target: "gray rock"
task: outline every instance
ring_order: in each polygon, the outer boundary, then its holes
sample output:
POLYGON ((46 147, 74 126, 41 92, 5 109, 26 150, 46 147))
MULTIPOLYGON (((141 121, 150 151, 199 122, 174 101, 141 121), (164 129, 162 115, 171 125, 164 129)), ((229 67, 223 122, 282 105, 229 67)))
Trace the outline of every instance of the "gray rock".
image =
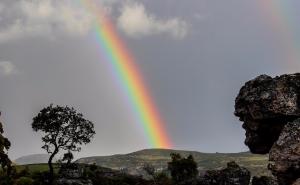
POLYGON ((252 185, 278 185, 277 181, 272 177, 264 176, 258 177, 254 176, 256 177, 253 177, 252 181, 252 185))
POLYGON ((300 179, 298 179, 291 185, 300 185, 300 179))
POLYGON ((199 183, 201 185, 249 185, 251 176, 249 171, 245 168, 239 166, 234 162, 230 162, 227 164, 227 168, 220 170, 213 170, 207 171, 205 175, 204 176, 200 178, 199 183))
POLYGON ((246 83, 241 89, 235 101, 235 115, 237 116, 244 122, 243 127, 246 131, 246 138, 245 143, 250 149, 251 153, 264 154, 268 153, 274 143, 278 138, 285 124, 296 119, 296 118, 300 117, 300 109, 298 105, 298 98, 300 95, 300 73, 299 74, 285 75, 273 78, 266 75, 262 75, 246 83))
POLYGON ((269 159, 271 163, 269 167, 273 174, 278 177, 279 184, 291 184, 299 178, 300 178, 300 118, 294 121, 287 124, 282 131, 278 139, 272 148, 269 155, 269 159))
POLYGON ((56 182, 57 185, 93 185, 92 181, 90 180, 75 179, 71 179, 61 178, 62 179, 58 179, 56 182))

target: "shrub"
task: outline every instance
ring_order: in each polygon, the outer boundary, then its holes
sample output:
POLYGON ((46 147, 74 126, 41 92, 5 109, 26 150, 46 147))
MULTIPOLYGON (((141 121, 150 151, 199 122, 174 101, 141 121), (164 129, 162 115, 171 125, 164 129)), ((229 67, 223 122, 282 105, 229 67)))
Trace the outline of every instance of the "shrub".
POLYGON ((16 185, 33 185, 34 182, 33 179, 32 179, 28 177, 22 177, 20 178, 16 181, 16 185))

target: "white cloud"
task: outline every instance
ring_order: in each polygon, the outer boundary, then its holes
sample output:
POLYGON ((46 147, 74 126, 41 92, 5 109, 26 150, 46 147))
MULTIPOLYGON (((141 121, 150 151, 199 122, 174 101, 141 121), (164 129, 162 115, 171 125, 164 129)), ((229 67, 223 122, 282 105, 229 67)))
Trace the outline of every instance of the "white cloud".
POLYGON ((12 62, 6 61, 0 61, 0 74, 7 76, 14 74, 18 73, 17 72, 17 70, 15 66, 12 62))
POLYGON ((12 6, 6 7, 7 11, 0 11, 0 17, 6 17, 6 22, 10 22, 0 27, 0 41, 6 41, 23 37, 30 36, 54 36, 57 34, 78 35, 82 35, 87 33, 91 28, 93 20, 92 19, 92 15, 87 12, 82 6, 79 6, 71 0, 57 1, 59 0, 22 0, 14 2, 12 6), (6 12, 16 12, 17 16, 6 12))
POLYGON ((160 20, 155 16, 147 12, 143 4, 135 2, 130 2, 124 4, 121 10, 121 14, 118 19, 118 27, 122 30, 128 35, 135 38, 138 38, 142 36, 147 36, 156 34, 160 34, 162 33, 171 35, 173 38, 180 39, 184 38, 187 34, 188 30, 188 24, 183 20, 179 18, 173 18, 166 20, 160 20))

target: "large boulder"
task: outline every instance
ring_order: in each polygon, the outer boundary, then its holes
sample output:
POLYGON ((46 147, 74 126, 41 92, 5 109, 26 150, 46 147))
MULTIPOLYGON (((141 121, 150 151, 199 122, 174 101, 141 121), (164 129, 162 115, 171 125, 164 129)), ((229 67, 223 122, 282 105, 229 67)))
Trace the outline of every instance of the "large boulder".
POLYGON ((57 180, 56 183, 58 185, 93 185, 93 184, 91 180, 79 179, 71 179, 65 178, 61 178, 57 180))
POLYGON ((84 169, 83 169, 82 165, 81 165, 74 163, 64 163, 66 164, 61 164, 61 166, 59 172, 59 177, 56 181, 56 184, 59 185, 93 185, 92 181, 83 177, 83 173, 84 169))
POLYGON ((300 185, 300 179, 298 179, 291 185, 300 185))
POLYGON ((234 162, 230 162, 227 164, 227 168, 220 170, 213 170, 207 171, 205 175, 199 180, 199 184, 204 185, 249 185, 251 176, 249 170, 243 167, 241 167, 234 162))
POLYGON ((277 181, 272 177, 265 176, 257 177, 256 176, 252 178, 252 185, 278 185, 277 181))
POLYGON ((269 152, 272 146, 279 136, 284 126, 289 122, 294 120, 300 116, 299 100, 300 90, 300 73, 299 74, 285 75, 273 78, 266 75, 262 75, 246 83, 241 89, 235 101, 235 115, 237 116, 244 122, 243 127, 246 131, 246 138, 245 143, 250 149, 251 153, 264 154, 269 152))
POLYGON ((271 162, 269 167, 273 174, 278 177, 279 184, 285 185, 287 184, 291 184, 299 178, 300 178, 300 118, 294 121, 287 124, 283 129, 278 139, 270 151, 269 158, 271 162))

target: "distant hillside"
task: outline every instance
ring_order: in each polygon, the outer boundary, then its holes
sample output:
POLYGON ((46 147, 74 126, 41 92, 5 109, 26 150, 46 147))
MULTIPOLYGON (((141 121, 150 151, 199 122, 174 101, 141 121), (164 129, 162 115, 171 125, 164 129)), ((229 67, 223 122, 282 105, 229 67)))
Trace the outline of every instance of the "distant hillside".
POLYGON ((79 159, 75 162, 81 163, 92 164, 94 163, 100 166, 120 170, 120 169, 125 170, 132 174, 140 174, 142 170, 143 165, 146 163, 152 164, 152 165, 161 170, 167 168, 167 164, 170 160, 170 154, 175 152, 185 156, 192 154, 195 160, 198 164, 199 170, 202 171, 224 167, 225 167, 227 162, 232 161, 236 161, 238 164, 247 168, 251 171, 252 175, 269 175, 269 172, 267 170, 267 163, 268 159, 267 155, 258 155, 252 154, 248 152, 236 153, 204 153, 193 151, 172 150, 162 149, 148 149, 122 155, 102 156, 88 157, 79 159))
MULTIPOLYGON (((35 154, 31 155, 23 156, 19 158, 18 157, 15 161, 14 159, 14 163, 18 164, 19 165, 34 164, 47 163, 49 158, 49 155, 45 154, 35 154)), ((53 159, 53 161, 56 161, 56 159, 53 159)))

